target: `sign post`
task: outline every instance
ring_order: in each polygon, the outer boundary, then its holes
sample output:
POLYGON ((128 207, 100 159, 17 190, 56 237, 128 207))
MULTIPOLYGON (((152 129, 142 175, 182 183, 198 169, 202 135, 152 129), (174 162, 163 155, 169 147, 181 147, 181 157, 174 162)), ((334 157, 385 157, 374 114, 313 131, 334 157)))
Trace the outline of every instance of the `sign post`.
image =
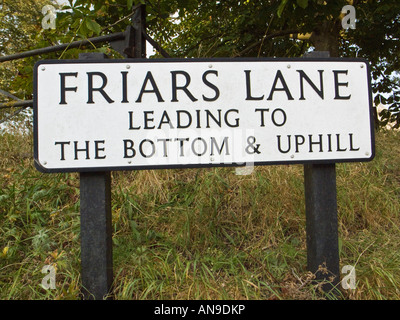
POLYGON ((111 205, 111 176, 110 172, 80 172, 80 210, 81 232, 81 268, 82 286, 84 298, 88 300, 110 298, 108 295, 112 286, 113 278, 112 244, 111 205))
MULTIPOLYGON (((305 192, 307 248, 307 269, 316 275, 316 281, 321 281, 323 291, 326 292, 338 293, 337 287, 340 281, 339 270, 338 226, 337 213, 336 163, 328 163, 326 164, 304 164, 304 184, 305 192)), ((329 52, 316 51, 309 54, 304 58, 329 58, 329 52)))
MULTIPOLYGON (((80 212, 81 234, 81 266, 82 288, 84 299, 91 300, 97 300, 107 298, 110 291, 113 279, 112 238, 112 234, 111 189, 111 174, 108 170, 101 172, 80 172, 80 212)), ((97 59, 106 59, 105 55, 101 53, 84 53, 80 55, 80 59, 84 60, 97 59)), ((82 148, 83 153, 87 151, 82 148)))
MULTIPOLYGON (((35 65, 34 155, 36 167, 43 172, 80 172, 84 188, 87 180, 88 189, 82 190, 83 208, 87 199, 93 199, 99 196, 102 230, 108 230, 111 219, 109 211, 110 171, 126 170, 283 164, 304 164, 306 203, 308 269, 325 279, 333 274, 338 282, 337 217, 335 163, 372 160, 374 156, 374 138, 369 64, 363 59, 339 59, 318 56, 305 59, 175 59, 150 60, 140 59, 106 60, 101 57, 94 60, 59 60, 41 61, 35 65), (331 272, 327 277, 320 266, 331 272)), ((104 261, 103 273, 108 280, 110 264, 104 261)), ((99 248, 111 240, 111 230, 100 243, 99 248)), ((93 218, 87 218, 87 228, 98 228, 90 224, 93 218)), ((98 293, 94 297, 101 298, 103 293, 98 293)), ((88 235, 89 242, 96 238, 88 235)))
POLYGON ((331 164, 308 164, 304 165, 304 183, 305 191, 307 250, 307 269, 316 275, 316 281, 322 282, 322 289, 326 292, 331 292, 340 282, 339 271, 338 226, 337 215, 336 182, 335 163, 331 164))
MULTIPOLYGON (((112 236, 111 186, 111 171, 87 172, 80 172, 80 195, 81 231, 81 265, 82 289, 84 298, 89 300, 110 299, 109 294, 111 290, 113 279, 112 236)), ((125 49, 128 56, 145 58, 146 52, 146 44, 143 35, 145 28, 145 6, 139 6, 133 18, 134 36, 129 33, 127 38, 123 41, 126 47, 125 49)), ((108 58, 103 53, 82 53, 79 57, 83 60, 102 60, 108 58)), ((89 153, 89 146, 85 144, 85 148, 77 149, 76 153, 80 152, 89 153)))

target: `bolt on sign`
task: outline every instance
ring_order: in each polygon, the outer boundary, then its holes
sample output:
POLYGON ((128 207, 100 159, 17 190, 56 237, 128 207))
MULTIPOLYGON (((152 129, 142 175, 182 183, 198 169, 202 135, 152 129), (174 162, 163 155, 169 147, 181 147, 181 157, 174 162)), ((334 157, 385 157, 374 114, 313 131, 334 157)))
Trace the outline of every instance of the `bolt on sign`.
POLYGON ((40 61, 35 65, 34 86, 34 119, 35 131, 34 152, 36 167, 43 172, 95 171, 220 166, 228 166, 361 161, 370 161, 374 156, 374 144, 369 64, 363 59, 218 59, 110 60, 89 61, 75 60, 40 61))

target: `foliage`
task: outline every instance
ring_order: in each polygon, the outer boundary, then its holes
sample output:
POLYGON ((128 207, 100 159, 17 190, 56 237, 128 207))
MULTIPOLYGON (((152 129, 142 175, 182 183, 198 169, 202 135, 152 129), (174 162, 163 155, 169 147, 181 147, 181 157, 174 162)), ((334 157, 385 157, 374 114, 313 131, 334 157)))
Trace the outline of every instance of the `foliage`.
POLYGON ((177 29, 177 35, 168 46, 175 56, 193 57, 206 56, 227 56, 231 57, 244 56, 289 57, 300 56, 311 49, 330 51, 331 56, 366 58, 370 62, 373 79, 372 88, 375 95, 375 105, 382 104, 388 108, 382 112, 383 126, 389 121, 394 121, 400 126, 400 116, 398 76, 399 64, 400 2, 396 0, 382 1, 330 1, 312 0, 306 1, 292 0, 270 1, 227 1, 202 2, 194 9, 180 11, 180 23, 177 29), (355 5, 357 21, 355 29, 344 30, 341 25, 341 8, 349 3, 355 5))
MULTIPOLYGON (((42 19, 41 9, 44 5, 49 4, 49 0, 6 0, 1 2, 0 7, 0 56, 13 54, 19 52, 38 46, 46 46, 49 42, 37 36, 41 33, 41 17, 42 19)), ((11 93, 18 98, 23 100, 32 98, 32 82, 33 60, 17 60, 0 63, 0 89, 4 90, 11 93)), ((9 116, 16 112, 15 108, 9 109, 0 109, 0 120, 9 116)), ((13 100, 0 93, 0 102, 7 102, 13 100)), ((19 113, 19 118, 26 118, 26 112, 19 113)))
MULTIPOLYGON (((40 5, 44 5, 46 1, 27 1, 18 0, 14 1, 3 1, 1 5, 0 18, 1 23, 0 32, 0 55, 7 55, 26 50, 27 46, 32 46, 36 45, 34 38, 39 29, 38 18, 40 11, 40 5)), ((27 98, 31 93, 26 94, 17 84, 13 91, 11 82, 15 81, 19 78, 23 78, 28 73, 32 66, 23 63, 23 61, 15 61, 0 64, 0 88, 7 91, 11 91, 21 99, 27 98)), ((6 96, 0 96, 0 101, 7 101, 6 96)))
POLYGON ((372 86, 376 106, 382 104, 386 108, 380 113, 382 121, 381 125, 385 126, 389 122, 394 122, 396 128, 400 127, 400 80, 399 76, 400 64, 400 43, 399 39, 400 29, 400 2, 396 0, 387 0, 383 1, 358 1, 357 10, 358 19, 356 29, 344 34, 342 44, 344 56, 354 56, 355 54, 370 61, 373 81, 372 86))

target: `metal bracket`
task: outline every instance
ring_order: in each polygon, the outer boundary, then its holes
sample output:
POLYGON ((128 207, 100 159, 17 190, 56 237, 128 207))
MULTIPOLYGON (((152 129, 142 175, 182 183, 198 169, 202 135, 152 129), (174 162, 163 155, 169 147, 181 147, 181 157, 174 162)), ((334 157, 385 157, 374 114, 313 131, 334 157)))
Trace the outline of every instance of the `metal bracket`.
POLYGON ((125 29, 123 39, 110 42, 112 48, 118 52, 126 58, 146 58, 146 43, 144 35, 146 27, 145 20, 146 22, 146 13, 145 6, 141 4, 137 9, 131 20, 132 24, 125 29))
POLYGON ((133 58, 134 56, 134 29, 132 25, 128 26, 124 32, 124 38, 119 40, 112 41, 110 42, 111 46, 114 50, 118 52, 126 58, 133 58))

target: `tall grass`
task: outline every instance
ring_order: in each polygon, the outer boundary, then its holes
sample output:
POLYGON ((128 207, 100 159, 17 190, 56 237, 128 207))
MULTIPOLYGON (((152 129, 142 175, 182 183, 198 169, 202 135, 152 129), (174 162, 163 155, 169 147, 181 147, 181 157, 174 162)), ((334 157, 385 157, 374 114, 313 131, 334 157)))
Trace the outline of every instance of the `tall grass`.
MULTIPOLYGON (((322 299, 318 286, 312 281, 313 277, 306 269, 305 218, 303 180, 303 169, 301 165, 256 167, 251 175, 238 176, 233 168, 216 168, 112 172, 112 205, 114 280, 112 296, 118 299, 322 299)), ((80 261, 79 174, 41 174, 32 166, 32 138, 30 133, 19 134, 2 132, 0 139, 0 299, 80 299, 80 261), (45 290, 40 284, 43 278, 42 267, 49 264, 56 266, 56 289, 45 290)), ((376 159, 369 163, 346 163, 337 165, 339 236, 341 266, 350 264, 356 267, 356 289, 342 290, 343 299, 399 299, 400 269, 400 229, 400 159, 399 132, 378 132, 376 159)))

